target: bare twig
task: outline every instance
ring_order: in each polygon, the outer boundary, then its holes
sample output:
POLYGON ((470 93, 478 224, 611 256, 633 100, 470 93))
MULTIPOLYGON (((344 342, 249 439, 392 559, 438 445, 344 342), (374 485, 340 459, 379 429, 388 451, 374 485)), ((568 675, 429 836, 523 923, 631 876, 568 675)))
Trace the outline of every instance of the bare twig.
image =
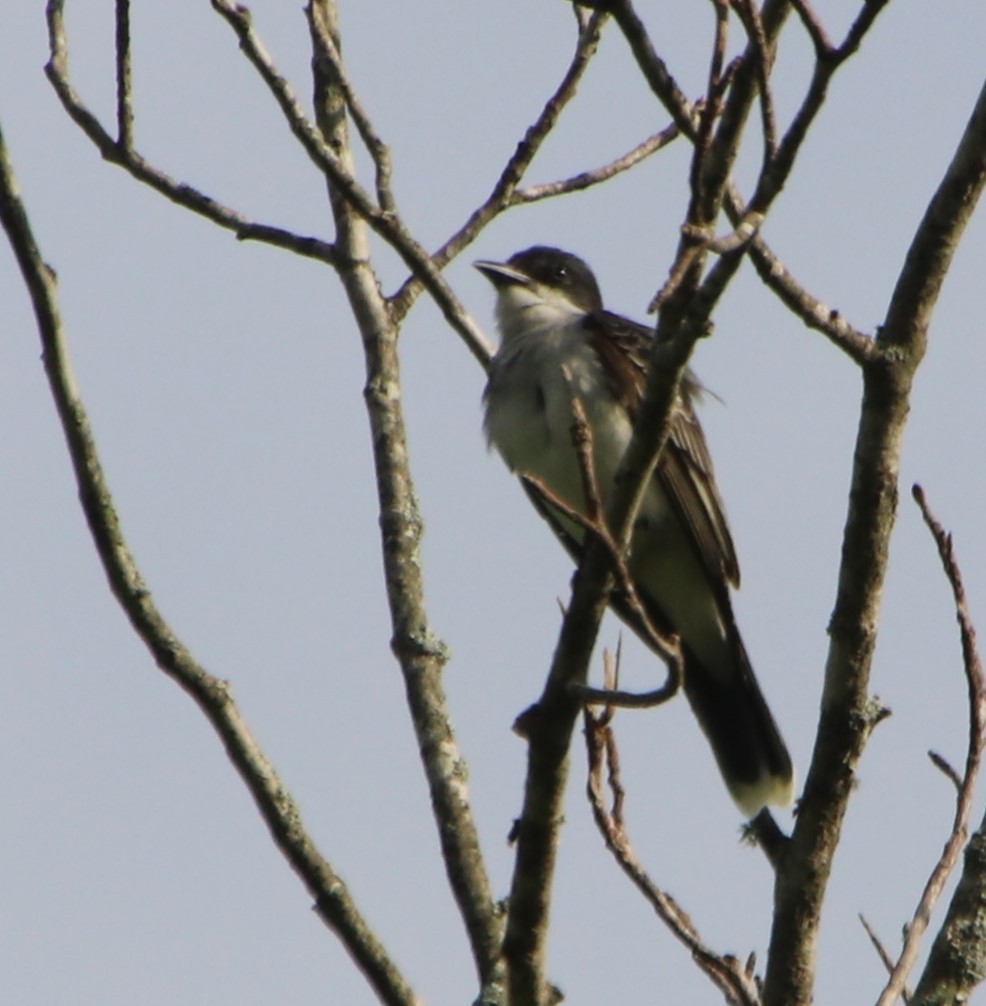
MULTIPOLYGON (((886 969, 888 973, 892 973, 894 968, 894 960, 876 933, 872 928, 863 914, 859 913, 858 918, 878 956, 886 969)), ((901 992, 901 997, 906 1005, 909 1001, 911 992, 905 987, 901 992)))
MULTIPOLYGON (((284 77, 277 70, 252 26, 248 12, 231 0, 212 0, 212 5, 236 33, 243 51, 255 68, 279 107, 291 131, 311 159, 324 174, 334 190, 346 200, 366 223, 397 252, 431 296, 449 324, 462 338, 466 345, 484 368, 488 367, 492 350, 480 328, 465 309, 441 275, 440 270, 426 250, 415 240, 397 214, 383 210, 356 180, 352 172, 340 159, 305 115, 299 102, 284 77)), ((392 299, 387 307, 397 323, 402 316, 392 299)))
POLYGON ((652 907, 659 918, 678 941, 684 945, 700 968, 726 997, 727 1002, 741 1006, 759 1006, 761 1001, 755 978, 736 958, 717 954, 703 941, 690 917, 672 897, 653 882, 638 859, 625 829, 622 811, 625 793, 620 776, 618 752, 611 724, 612 709, 597 713, 586 706, 583 716, 589 766, 587 793, 594 818, 608 848, 619 866, 652 907), (604 794, 604 771, 613 804, 607 809, 604 794))
POLYGON ((744 249, 757 234, 764 221, 764 214, 748 210, 740 219, 731 233, 718 237, 700 229, 687 224, 683 226, 682 233, 706 249, 720 255, 730 254, 744 249))
POLYGON ((753 819, 747 825, 744 836, 752 843, 763 852, 772 868, 777 872, 782 869, 790 842, 788 835, 780 828, 771 812, 767 807, 763 807, 753 819))
POLYGON ((342 879, 316 848, 286 787, 254 739, 225 682, 206 672, 195 660, 158 611, 123 534, 70 363, 58 306, 54 272, 44 263, 18 192, 0 131, 0 215, 33 303, 43 352, 43 362, 76 477, 80 499, 98 555, 115 597, 158 666, 191 696, 218 734, 230 759, 252 795, 274 841, 313 897, 317 913, 353 956, 379 998, 392 1006, 416 1006, 420 1002, 357 908, 342 879))
POLYGON ((930 749, 927 753, 930 761, 953 785, 957 792, 961 790, 962 784, 962 778, 954 767, 941 755, 930 749))
POLYGON ((125 150, 133 149, 133 112, 130 21, 130 0, 116 0, 116 85, 117 107, 117 139, 120 146, 125 150))
POLYGON ((623 708, 653 708, 670 700, 681 690, 681 676, 678 663, 668 662, 669 676, 665 684, 648 692, 640 693, 617 689, 578 686, 575 690, 585 704, 605 704, 609 706, 623 708))
MULTIPOLYGON (((915 484, 911 490, 937 547, 944 571, 952 590, 959 625, 968 695, 969 719, 966 761, 957 789, 955 810, 952 828, 939 859, 929 877, 910 922, 905 928, 904 943, 886 986, 878 1001, 878 1006, 891 1006, 900 995, 920 949, 920 943, 930 921, 930 913, 940 897, 945 884, 956 865, 968 835, 968 825, 972 802, 986 738, 986 680, 976 646, 975 632, 968 609, 960 571, 954 555, 952 539, 931 511, 922 488, 915 484)), ((946 773, 954 778, 956 772, 952 770, 946 773)))
POLYGON ((575 393, 571 383, 571 375, 566 372, 573 418, 571 434, 580 469, 586 506, 585 527, 603 542, 613 564, 618 586, 623 596, 623 603, 631 616, 634 626, 643 629, 643 639, 669 666, 669 678, 665 685, 650 694, 663 696, 648 703, 655 706, 673 696, 679 688, 683 673, 683 659, 679 638, 661 633, 652 622, 638 594, 627 563, 626 549, 613 536, 608 526, 603 500, 596 480, 592 436, 582 403, 575 393))
MULTIPOLYGON (((708 230, 722 205, 731 206, 734 223, 753 213, 765 215, 782 190, 810 127, 824 103, 831 78, 846 57, 857 48, 866 29, 872 25, 873 18, 867 19, 852 48, 835 58, 816 61, 811 81, 800 106, 785 134, 770 156, 765 158, 753 195, 741 212, 735 194, 730 192, 729 173, 737 155, 738 145, 756 81, 749 71, 750 63, 769 65, 773 58, 773 48, 787 12, 786 0, 768 0, 757 20, 758 27, 748 47, 746 61, 738 72, 725 105, 714 143, 707 155, 693 165, 693 177, 701 181, 700 193, 705 206, 691 206, 689 220, 699 231, 708 230)), ((739 266, 743 251, 757 247, 755 239, 724 254, 706 279, 688 311, 687 326, 696 332, 704 324, 739 266)), ((793 290, 789 284, 786 291, 789 295, 793 290)))
POLYGON ((773 60, 759 9, 753 0, 739 0, 735 7, 746 30, 750 41, 757 74, 764 148, 763 163, 765 170, 769 165, 777 149, 777 129, 772 90, 769 83, 773 60))
MULTIPOLYGON (((355 207, 361 215, 417 273, 446 319, 485 369, 493 352, 483 333, 434 267, 427 252, 415 241, 395 214, 384 211, 344 168, 307 117, 283 76, 277 71, 253 29, 248 11, 229 0, 213 0, 213 7, 227 20, 238 36, 241 46, 275 99, 290 128, 312 160, 355 207)), ((149 185, 174 202, 234 232, 238 238, 263 241, 335 265, 334 245, 316 238, 300 237, 280 228, 255 223, 190 186, 176 182, 132 151, 123 151, 84 104, 71 84, 68 72, 68 55, 63 13, 64 0, 49 0, 47 8, 50 57, 46 72, 69 116, 81 127, 106 160, 119 165, 139 181, 149 185)))
MULTIPOLYGON (((132 124, 129 91, 129 36, 119 43, 122 55, 118 57, 119 75, 122 79, 122 91, 118 93, 118 110, 121 115, 121 136, 119 141, 111 136, 80 98, 71 83, 68 67, 68 53, 63 14, 64 0, 50 0, 47 9, 49 33, 50 57, 46 72, 65 110, 99 150, 104 159, 125 169, 131 176, 154 189, 171 201, 234 233, 239 240, 255 240, 292 251, 300 255, 333 264, 335 260, 334 245, 321 239, 298 235, 281 228, 255 222, 190 185, 176 180, 147 162, 126 139, 132 124)), ((123 33, 123 17, 118 25, 118 40, 123 33)))
MULTIPOLYGON (((441 269, 474 240, 488 223, 514 202, 514 193, 525 173, 565 108, 572 99, 599 44, 605 15, 594 11, 579 31, 573 56, 561 80, 532 125, 528 128, 501 172, 488 197, 430 258, 436 268, 441 269)), ((422 288, 420 277, 413 272, 391 297, 390 302, 395 318, 401 319, 411 307, 422 288)))
MULTIPOLYGON (((582 703, 576 687, 586 683, 590 655, 614 582, 612 551, 600 534, 588 534, 579 550, 582 557, 542 698, 523 716, 523 731, 528 740, 528 767, 523 810, 515 829, 517 850, 508 908, 504 955, 508 963, 510 1001, 540 1003, 545 1000, 547 987, 544 970, 550 890, 563 815, 563 800, 569 764, 568 758, 571 734, 582 703)), ((667 436, 667 417, 676 387, 676 372, 660 365, 651 373, 643 410, 649 422, 647 429, 657 428, 661 435, 644 437, 639 421, 614 483, 613 493, 606 501, 606 518, 615 542, 628 541, 645 483, 650 477, 667 436)), ((592 493, 591 450, 588 464, 582 464, 587 496, 592 493)))
MULTIPOLYGON (((736 250, 746 248, 762 280, 810 327, 821 332, 859 363, 872 356, 872 339, 853 327, 837 311, 830 309, 798 282, 758 232, 748 245, 738 244, 736 250)), ((695 111, 676 87, 663 62, 657 56, 642 24, 627 0, 615 5, 614 14, 632 49, 642 72, 667 108, 677 108, 676 122, 695 120, 695 111)), ((667 281, 647 308, 652 312, 662 305, 679 285, 689 266, 688 260, 677 258, 667 281)), ((766 206, 746 206, 733 182, 727 188, 725 204, 735 228, 750 212, 765 212, 766 206)), ((813 25, 819 35, 819 60, 831 61, 834 50, 807 4, 796 5, 803 20, 813 25)), ((866 18, 859 20, 839 51, 848 55, 850 38, 857 49, 864 30, 869 27, 878 11, 874 5, 867 5, 866 18)), ((703 300, 710 311, 736 265, 726 265, 715 282, 706 289, 703 300)), ((768 60, 763 18, 758 16, 759 59, 768 60)), ((790 170, 790 154, 794 145, 789 142, 788 151, 789 162, 782 177, 773 172, 775 186, 790 170)), ((694 141, 697 134, 693 128, 681 131, 694 141)), ((697 229, 707 236, 707 225, 697 229)))
POLYGON ((888 4, 890 0, 867 0, 861 5, 859 13, 842 44, 838 48, 833 55, 838 62, 842 62, 856 53, 863 39, 873 25, 879 15, 888 4))
POLYGON ((396 213, 396 205, 392 188, 392 165, 389 147, 383 141, 377 132, 347 73, 339 50, 330 34, 320 29, 316 23, 315 30, 319 32, 320 51, 322 58, 327 59, 338 82, 338 86, 359 134, 375 166, 375 186, 379 207, 386 213, 396 213))
POLYGON ((683 238, 669 272, 668 277, 649 303, 647 309, 648 313, 657 312, 680 292, 686 280, 693 274, 705 251, 706 240, 703 228, 689 221, 682 225, 681 233, 683 238), (695 239, 695 234, 703 234, 703 238, 695 239))
POLYGON ((515 190, 510 201, 510 205, 523 204, 587 189, 631 168, 675 139, 680 135, 680 130, 674 123, 663 130, 649 137, 627 153, 603 166, 582 172, 567 179, 534 185, 515 190))
POLYGON ((605 6, 618 24, 637 62, 638 66, 651 89, 683 134, 694 141, 697 136, 697 123, 694 108, 677 85, 665 62, 657 53, 642 22, 629 0, 611 0, 605 6))
MULTIPOLYGON (((754 236, 747 249, 750 258, 760 278, 806 326, 820 332, 858 364, 863 364, 873 358, 875 351, 873 339, 847 322, 839 312, 828 307, 799 283, 759 233, 754 236)), ((748 212, 734 184, 730 182, 726 204, 727 211, 734 223, 745 216, 748 212)))
MULTIPOLYGON (((545 1001, 547 985, 544 970, 550 888, 562 819, 562 803, 567 779, 569 742, 578 711, 582 708, 590 654, 615 581, 622 581, 626 612, 637 611, 628 621, 673 666, 666 689, 676 691, 681 679, 681 651, 657 633, 637 599, 621 548, 606 525, 606 513, 595 478, 591 432, 577 395, 571 394, 573 420, 571 433, 581 472, 585 514, 558 498, 536 480, 524 480, 536 503, 556 529, 566 520, 574 523, 585 532, 581 544, 573 547, 581 561, 546 685, 539 701, 520 717, 516 728, 529 742, 524 808, 514 830, 517 852, 508 906, 504 953, 508 968, 511 1001, 540 1003, 545 1001)), ((565 532, 563 538, 571 542, 574 538, 565 532)))
POLYGON ((705 99, 698 111, 698 125, 691 165, 690 183, 693 203, 703 198, 703 181, 701 167, 708 155, 715 122, 721 110, 724 93, 723 84, 723 67, 728 36, 730 6, 728 0, 712 0, 716 17, 715 32, 710 57, 705 99))
POLYGON ((829 58, 835 50, 823 24, 808 0, 791 0, 792 4, 814 45, 816 60, 821 60, 829 58))

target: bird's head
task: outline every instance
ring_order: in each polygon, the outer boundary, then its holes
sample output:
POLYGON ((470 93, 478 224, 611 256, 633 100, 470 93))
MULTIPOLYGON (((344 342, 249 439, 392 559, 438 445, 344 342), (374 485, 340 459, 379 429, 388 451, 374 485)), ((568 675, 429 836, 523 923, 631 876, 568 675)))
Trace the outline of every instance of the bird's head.
POLYGON ((535 246, 512 255, 505 263, 481 260, 473 264, 491 281, 497 291, 497 318, 502 335, 507 339, 519 331, 527 331, 567 323, 574 318, 602 309, 602 299, 596 279, 588 265, 579 257, 556 248, 544 246, 535 246))

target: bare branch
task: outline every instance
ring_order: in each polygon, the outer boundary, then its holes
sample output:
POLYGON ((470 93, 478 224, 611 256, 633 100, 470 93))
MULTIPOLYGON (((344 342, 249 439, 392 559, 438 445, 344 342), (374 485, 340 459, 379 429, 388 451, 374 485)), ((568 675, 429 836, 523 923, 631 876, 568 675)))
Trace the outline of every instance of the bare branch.
POLYGON ((603 704, 616 708, 653 708, 667 702, 681 690, 681 676, 677 671, 678 664, 669 661, 669 677, 667 683, 658 688, 642 694, 625 690, 584 686, 576 686, 575 690, 584 704, 603 704))
MULTIPOLYGON (((365 401, 370 425, 379 505, 383 565, 393 633, 391 645, 402 672, 410 712, 429 789, 448 880, 470 941, 478 977, 484 988, 500 980, 501 925, 499 913, 493 899, 466 787, 467 769, 455 739, 441 676, 448 659, 447 647, 433 634, 425 602, 420 551, 424 527, 408 462, 408 447, 401 392, 401 373, 397 349, 398 331, 370 261, 369 232, 366 220, 352 202, 351 193, 329 181, 328 193, 337 230, 340 259, 337 269, 363 340, 366 369, 365 401)), ((314 100, 321 144, 334 152, 340 178, 352 178, 353 156, 347 129, 342 83, 337 75, 339 44, 337 9, 334 0, 311 0, 306 9, 313 45, 314 100), (337 58, 329 57, 324 48, 328 41, 337 58)))
POLYGON ((952 784, 957 791, 960 791, 962 786, 962 778, 953 766, 941 755, 930 749, 927 753, 930 761, 952 784))
MULTIPOLYGON (((448 323, 460 336, 484 369, 488 366, 492 351, 482 332, 445 281, 428 253, 412 236, 396 213, 383 211, 358 183, 350 169, 346 167, 305 115, 299 102, 284 78, 276 69, 252 26, 248 12, 231 0, 212 0, 213 7, 227 20, 239 39, 242 50, 256 69, 280 108, 292 132, 313 161, 325 175, 334 190, 344 198, 367 224, 397 252, 428 291, 448 323)), ((390 301, 387 307, 396 323, 403 316, 390 301)))
POLYGON ((782 831, 768 808, 764 806, 747 826, 744 837, 763 852, 772 868, 777 872, 782 869, 790 842, 788 835, 782 831))
MULTIPOLYGON (((436 268, 441 269, 474 240, 486 225, 500 213, 515 202, 514 193, 522 178, 565 108, 575 95, 577 88, 598 48, 605 15, 594 12, 580 29, 574 53, 562 79, 533 124, 528 128, 501 172, 489 196, 430 258, 436 268)), ((413 272, 389 300, 396 319, 402 319, 422 290, 421 277, 413 272)))
POLYGON ((696 267, 700 267, 702 256, 705 251, 705 238, 697 240, 693 235, 704 233, 703 229, 690 221, 681 226, 682 239, 666 280, 648 304, 648 313, 659 311, 664 305, 678 294, 689 277, 695 275, 696 267))
POLYGON ((835 51, 823 24, 808 0, 792 0, 792 4, 814 45, 816 60, 828 59, 835 51))
POLYGON ((715 122, 721 112, 724 94, 723 67, 728 38, 729 18, 729 3, 725 0, 712 0, 716 16, 716 23, 707 78, 705 101, 696 109, 698 116, 698 126, 691 163, 690 184, 692 195, 691 205, 694 211, 698 202, 702 201, 705 195, 702 167, 708 158, 715 122))
POLYGON ((391 1006, 416 1006, 420 1002, 359 911, 340 876, 317 849, 288 790, 256 742, 233 699, 229 685, 208 673, 197 663, 158 611, 124 536, 71 367, 60 316, 53 270, 44 263, 19 196, 3 138, 0 130, 0 217, 32 299, 42 346, 44 366, 71 459, 85 516, 99 557, 115 597, 158 666, 194 700, 220 737, 229 757, 250 792, 276 844, 313 897, 319 918, 335 933, 362 970, 377 996, 391 1006))
POLYGON ((604 5, 617 22, 630 48, 645 79, 653 92, 683 134, 693 140, 697 137, 697 125, 693 107, 678 86, 664 61, 657 53, 642 22, 628 0, 611 0, 604 5))
POLYGON ((333 244, 317 238, 298 235, 278 227, 255 222, 190 185, 178 181, 148 163, 132 146, 132 112, 129 85, 129 37, 125 33, 125 18, 118 22, 118 76, 122 83, 118 95, 121 136, 119 142, 111 136, 84 103, 71 84, 68 68, 68 54, 63 15, 64 0, 50 0, 47 10, 49 33, 50 59, 45 70, 65 110, 99 150, 104 159, 123 168, 134 178, 156 190, 171 201, 234 233, 239 240, 255 240, 288 250, 300 255, 332 264, 336 260, 333 244))
POLYGON ((856 53, 863 39, 874 23, 876 19, 888 4, 890 0, 864 0, 856 19, 850 28, 845 39, 833 55, 838 62, 842 62, 856 53))
POLYGON ((763 163, 765 167, 771 162, 777 150, 777 128, 772 91, 769 82, 773 61, 772 55, 759 9, 753 0, 741 0, 736 5, 736 9, 745 28, 752 46, 752 53, 757 73, 764 147, 763 163))
MULTIPOLYGON (((874 357, 875 349, 873 339, 848 323, 837 310, 829 308, 800 284, 758 232, 746 248, 759 277, 806 326, 820 332, 858 364, 863 364, 874 357)), ((748 213, 735 185, 730 182, 726 205, 730 218, 735 222, 748 213)))
POLYGON ((868 685, 891 534, 896 517, 901 445, 914 377, 925 351, 929 322, 951 259, 986 182, 986 90, 984 86, 962 138, 914 236, 876 344, 875 357, 863 368, 864 388, 861 416, 855 447, 849 511, 844 534, 838 590, 832 619, 819 731, 784 870, 778 884, 772 940, 765 985, 766 1006, 802 1006, 812 1001, 811 977, 822 899, 854 781, 855 768, 872 728, 868 685))
MULTIPOLYGON (((886 948, 876 933, 869 924, 864 915, 860 913, 858 917, 873 947, 888 973, 892 973, 894 968, 894 961, 886 948)), ((910 1000, 910 990, 905 987, 901 991, 901 997, 906 1005, 910 1000)))
POLYGON ((522 716, 522 733, 528 740, 528 761, 522 812, 515 826, 516 851, 503 946, 509 977, 509 1003, 542 1004, 550 999, 544 968, 551 887, 561 826, 564 819, 564 800, 569 764, 569 746, 581 700, 572 691, 571 684, 585 684, 589 659, 605 607, 611 581, 609 558, 598 538, 590 537, 580 566, 547 681, 539 701, 522 716))
POLYGON ((975 632, 968 609, 960 571, 954 555, 952 539, 932 513, 920 486, 913 485, 912 494, 935 541, 945 573, 953 592, 963 651, 963 662, 968 689, 969 723, 966 762, 957 788, 955 812, 951 831, 939 859, 929 877, 910 922, 905 928, 904 944, 885 988, 878 1001, 878 1006, 892 1006, 900 994, 920 949, 920 943, 930 921, 930 914, 957 862, 968 835, 968 824, 974 792, 986 739, 986 680, 976 647, 975 632))
POLYGON ((510 205, 519 205, 587 189, 631 168, 652 154, 663 148, 680 135, 680 131, 676 125, 672 124, 663 130, 646 139, 626 154, 603 166, 580 173, 567 179, 535 185, 515 190, 510 201, 510 205))
POLYGON ((642 894, 660 919, 676 939, 685 946, 698 966, 725 996, 728 1002, 742 1006, 759 1006, 761 1001, 755 978, 734 957, 715 954, 701 938, 692 920, 674 899, 653 882, 639 861, 624 826, 622 810, 625 794, 620 775, 618 752, 612 727, 612 708, 596 713, 586 706, 583 719, 589 765, 587 793, 594 818, 607 846, 620 868, 642 894), (613 797, 612 808, 606 808, 603 778, 604 770, 607 775, 607 784, 613 797))
POLYGON ((747 211, 738 222, 732 233, 718 237, 702 229, 687 224, 683 226, 682 233, 706 249, 720 255, 724 255, 743 250, 755 237, 764 221, 764 214, 753 211, 747 211))
MULTIPOLYGON (((529 741, 528 764, 523 811, 515 827, 517 851, 510 895, 503 949, 508 968, 510 1002, 541 1004, 548 998, 545 971, 548 912, 555 859, 563 817, 562 806, 567 779, 570 738, 582 700, 591 652, 615 579, 625 582, 623 610, 640 613, 629 621, 666 660, 675 664, 665 688, 677 690, 681 679, 681 650, 655 631, 637 599, 618 541, 610 532, 595 477, 591 433, 581 404, 573 391, 571 398, 573 421, 571 432, 580 467, 586 510, 585 516, 532 480, 524 480, 537 505, 557 529, 563 517, 586 529, 571 601, 566 613, 546 685, 538 702, 519 717, 515 729, 529 741)), ((629 500, 609 501, 621 536, 631 524, 640 493, 632 481, 622 489, 629 500), (631 507, 626 517, 623 506, 631 507)))
POLYGON ((133 145, 133 114, 130 25, 130 0, 116 0, 116 79, 118 144, 125 150, 131 150, 133 145))
POLYGON ((328 61, 361 139, 370 155, 376 169, 375 180, 377 199, 380 209, 387 213, 396 213, 396 206, 391 183, 392 165, 389 147, 381 139, 371 121, 347 73, 339 50, 330 34, 319 28, 319 22, 314 20, 315 30, 319 32, 320 55, 328 61))
MULTIPOLYGON (((797 281, 758 233, 749 244, 740 241, 717 249, 713 241, 710 248, 721 252, 747 250, 761 279, 811 328, 820 331, 858 363, 872 357, 872 340, 846 322, 839 313, 827 307, 797 281)), ((664 64, 654 51, 645 29, 627 0, 615 5, 614 13, 638 61, 638 66, 666 107, 677 107, 680 118, 694 119, 695 111, 675 86, 664 64)), ((789 134, 786 156, 787 164, 780 171, 772 166, 772 193, 757 204, 746 205, 732 182, 727 185, 725 205, 735 228, 753 212, 765 213, 790 171, 797 146, 789 134)), ((707 286, 703 295, 701 317, 693 312, 692 325, 703 325, 738 265, 727 263, 707 286)), ((689 268, 690 259, 679 254, 666 282, 647 307, 649 311, 657 310, 677 288, 689 268)), ((853 39, 853 52, 879 11, 881 4, 864 12, 840 50, 840 60, 849 55, 848 39, 853 39)), ((762 16, 757 15, 757 60, 769 63, 767 36, 762 16)), ((818 61, 832 62, 833 47, 826 40, 818 61)), ((803 20, 812 18, 808 4, 796 5, 803 20)), ((824 95, 824 89, 813 96, 811 106, 817 110, 824 95)), ((693 141, 697 139, 696 128, 681 131, 693 141)), ((803 113, 802 123, 797 134, 803 138, 807 114, 803 113)), ((696 229, 704 235, 706 224, 696 229)), ((816 18, 817 31, 824 31, 816 18)))

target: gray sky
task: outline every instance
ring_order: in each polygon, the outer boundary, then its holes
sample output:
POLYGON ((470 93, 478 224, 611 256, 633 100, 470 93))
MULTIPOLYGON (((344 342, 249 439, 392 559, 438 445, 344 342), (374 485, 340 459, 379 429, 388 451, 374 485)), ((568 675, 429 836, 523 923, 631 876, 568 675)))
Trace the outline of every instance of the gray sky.
MULTIPOLYGON (((61 111, 41 72, 46 56, 43 3, 9 0, 0 14, 0 116, 38 236, 58 278, 71 350, 126 532, 164 615, 210 671, 230 680, 245 715, 301 806, 307 824, 420 994, 434 1004, 471 1002, 475 979, 442 869, 398 672, 389 652, 359 341, 333 275, 316 264, 234 239, 171 205, 103 162, 61 111)), ((5 518, 0 524, 0 757, 5 820, 0 839, 0 997, 8 1003, 369 1003, 375 1000, 273 845, 215 737, 193 704, 155 669, 109 594, 85 528, 45 382, 29 305, 5 242, 0 250, 0 452, 5 518)), ((986 217, 973 219, 942 296, 914 396, 873 689, 895 712, 877 731, 863 760, 823 923, 818 1002, 873 1000, 884 974, 856 918, 861 911, 892 948, 947 834, 952 790, 924 755, 932 747, 958 765, 964 756, 964 687, 949 592, 908 490, 918 480, 955 540, 974 614, 986 623, 981 306, 986 217)), ((816 721, 861 384, 852 364, 789 316, 748 269, 728 295, 694 366, 723 402, 702 412, 744 570, 736 610, 752 658, 803 777, 816 721)), ((401 338, 412 462, 427 526, 426 583, 433 626, 454 654, 445 677, 496 892, 506 893, 512 862, 505 838, 520 805, 525 750, 509 725, 539 691, 555 639, 571 566, 495 457, 487 455, 480 430, 481 369, 424 300, 401 338)), ((865 331, 879 323, 911 236, 981 87, 986 8, 979 0, 897 0, 844 71, 765 234, 801 282, 865 331)), ((424 245, 436 246, 478 204, 569 61, 573 20, 564 2, 342 4, 347 62, 382 135, 393 147, 399 205, 424 245)), ((137 144, 158 166, 263 220, 331 237, 322 184, 208 3, 134 4, 137 144)), ((618 716, 632 839, 655 880, 678 898, 717 950, 764 955, 770 915, 770 873, 761 853, 739 844, 739 819, 685 703, 618 716)), ((594 830, 582 793, 585 765, 577 748, 556 887, 550 973, 574 1004, 720 1001, 619 873, 594 830)), ((509 213, 446 273, 491 338, 492 292, 468 262, 547 242, 581 253, 596 269, 609 308, 638 316, 665 276, 684 209, 686 150, 681 144, 593 193, 509 213)), ((530 181, 548 181, 609 160, 665 124, 612 27, 574 105, 534 166, 530 181)), ((100 114, 112 115, 112 5, 76 4, 70 19, 72 66, 81 92, 100 114)), ((676 0, 651 13, 651 32, 689 96, 703 83, 712 7, 676 0)), ((307 101, 307 36, 299 5, 252 4, 270 51, 307 101)), ((793 20, 776 73, 779 114, 789 116, 803 87, 809 50, 793 20)), ((624 683, 650 688, 663 670, 628 639, 624 683)), ((856 7, 844 0, 818 0, 817 9, 839 38, 856 7)), ((404 277, 398 261, 382 250, 379 266, 388 290, 404 277)), ((601 641, 614 647, 619 625, 608 621, 601 641)))

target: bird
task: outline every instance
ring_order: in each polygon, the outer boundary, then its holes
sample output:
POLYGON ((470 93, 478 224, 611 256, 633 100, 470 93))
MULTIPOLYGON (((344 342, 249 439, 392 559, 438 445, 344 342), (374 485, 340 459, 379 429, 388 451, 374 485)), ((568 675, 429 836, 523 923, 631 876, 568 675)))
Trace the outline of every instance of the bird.
MULTIPOLYGON (((512 255, 506 262, 480 260, 473 264, 495 287, 495 317, 501 340, 490 364, 483 400, 486 439, 514 474, 531 479, 576 512, 587 515, 583 473, 572 439, 573 397, 580 402, 591 437, 591 456, 600 501, 605 509, 642 400, 654 330, 604 308, 598 281, 585 261, 574 254, 540 244, 512 255)), ((706 441, 693 406, 705 389, 687 368, 682 376, 670 416, 668 434, 633 524, 627 566, 634 589, 651 623, 662 632, 679 636, 683 663, 683 691, 708 741, 727 789, 745 818, 753 818, 767 805, 786 806, 792 802, 795 782, 792 760, 752 668, 732 610, 730 588, 739 587, 739 566, 706 441)), ((528 491, 577 561, 586 532, 544 497, 528 491)), ((615 592, 610 603, 634 627, 624 605, 621 613, 615 592)))

